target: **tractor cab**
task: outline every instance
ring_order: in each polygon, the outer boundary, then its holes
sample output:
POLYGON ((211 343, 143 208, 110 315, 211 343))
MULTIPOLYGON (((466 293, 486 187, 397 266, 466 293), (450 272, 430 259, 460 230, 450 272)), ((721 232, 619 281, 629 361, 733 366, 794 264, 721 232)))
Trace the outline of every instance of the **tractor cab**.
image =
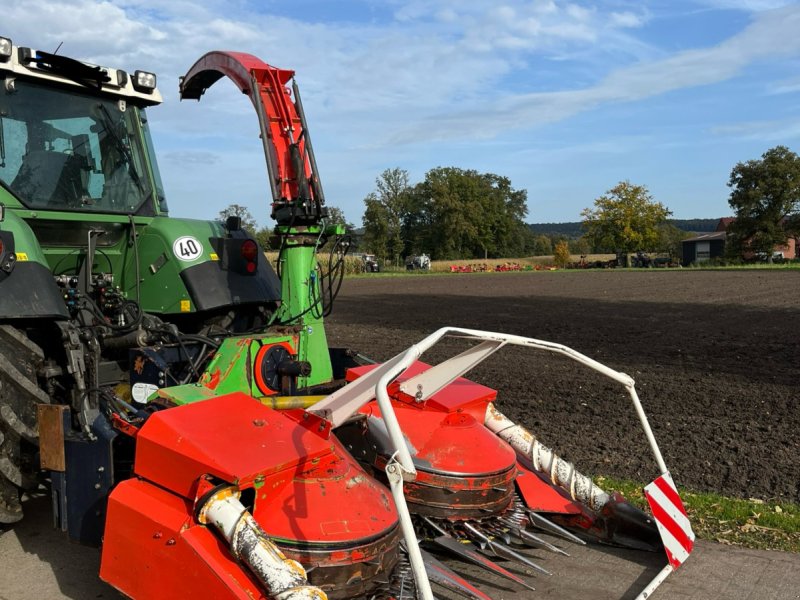
POLYGON ((161 97, 155 87, 155 75, 137 70, 132 77, 124 71, 95 66, 64 57, 26 48, 13 46, 8 38, 0 38, 0 184, 12 195, 11 206, 18 202, 21 209, 153 216, 165 213, 167 209, 145 114, 145 106, 161 103, 161 97))

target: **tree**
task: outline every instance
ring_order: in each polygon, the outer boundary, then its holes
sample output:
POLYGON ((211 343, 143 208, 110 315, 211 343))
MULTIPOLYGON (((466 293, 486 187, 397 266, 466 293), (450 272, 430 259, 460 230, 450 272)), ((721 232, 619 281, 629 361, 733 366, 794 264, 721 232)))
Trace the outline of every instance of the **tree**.
POLYGON ((591 253, 591 245, 587 239, 583 236, 575 239, 568 240, 569 249, 572 254, 587 255, 591 253))
POLYGON ((631 252, 642 250, 652 250, 659 243, 659 227, 671 213, 663 204, 655 201, 645 186, 633 185, 627 180, 620 183, 595 200, 594 209, 586 208, 581 213, 583 219, 582 226, 586 232, 586 237, 596 250, 631 252))
POLYGON ((388 222, 389 220, 386 207, 379 201, 376 194, 370 193, 364 200, 366 208, 363 218, 364 228, 364 232, 363 241, 364 249, 374 254, 382 263, 385 259, 387 254, 388 238, 388 222))
POLYGON ((553 247, 551 239, 549 236, 542 234, 536 236, 534 242, 534 249, 533 254, 537 256, 543 256, 552 255, 553 251, 553 247))
POLYGON ((405 213, 409 188, 409 176, 407 171, 397 168, 385 170, 376 180, 376 190, 370 193, 365 199, 366 210, 363 219, 365 230, 364 239, 365 247, 381 259, 389 258, 396 263, 404 250, 404 244, 401 233, 403 217, 405 213))
POLYGON ((672 257, 682 257, 682 241, 692 236, 691 234, 680 229, 671 223, 664 223, 658 227, 659 235, 659 240, 654 249, 660 252, 668 253, 672 257))
POLYGON ((256 220, 249 211, 247 207, 236 204, 231 204, 226 208, 219 212, 219 220, 225 222, 229 216, 235 216, 241 218, 241 227, 248 232, 253 237, 257 232, 258 228, 256 220))
POLYGON ((219 213, 218 219, 225 222, 229 216, 238 216, 241 220, 241 228, 246 231, 250 237, 254 238, 264 250, 270 250, 270 239, 272 236, 272 230, 267 227, 259 227, 255 219, 246 207, 238 204, 231 204, 219 213))
POLYGON ((565 239, 556 244, 553 255, 553 259, 556 266, 563 268, 567 266, 571 261, 571 255, 568 242, 565 239))
POLYGON ((413 187, 407 197, 406 211, 403 221, 403 238, 408 252, 426 252, 436 259, 479 258, 521 256, 533 245, 533 238, 523 220, 527 213, 526 191, 513 189, 508 178, 492 174, 450 167, 430 169, 423 181, 413 187))
POLYGON ((343 211, 339 207, 327 205, 328 215, 327 222, 330 224, 340 224, 344 225, 346 233, 352 234, 355 229, 355 226, 347 221, 343 211))
POLYGON ((771 263, 774 246, 786 243, 788 237, 800 235, 800 157, 785 146, 777 146, 766 151, 760 159, 737 164, 732 170, 728 184, 732 190, 729 199, 729 204, 735 213, 735 220, 728 227, 728 238, 726 245, 729 253, 740 256, 745 251, 765 253, 771 263))
POLYGON ((271 239, 273 236, 273 232, 270 228, 266 227, 262 227, 255 232, 253 236, 254 238, 263 250, 271 250, 271 239))

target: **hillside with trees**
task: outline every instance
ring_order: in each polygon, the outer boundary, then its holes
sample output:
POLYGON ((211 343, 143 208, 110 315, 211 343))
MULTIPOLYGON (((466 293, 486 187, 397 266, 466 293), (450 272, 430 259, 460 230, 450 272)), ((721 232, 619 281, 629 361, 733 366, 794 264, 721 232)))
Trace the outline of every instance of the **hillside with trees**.
MULTIPOLYGON (((574 222, 552 223, 532 223, 528 225, 529 228, 534 235, 544 235, 552 237, 561 237, 569 239, 577 239, 583 235, 582 221, 576 221, 574 222)), ((698 218, 694 219, 667 219, 666 223, 673 226, 682 231, 690 233, 714 232, 720 218, 698 218)))

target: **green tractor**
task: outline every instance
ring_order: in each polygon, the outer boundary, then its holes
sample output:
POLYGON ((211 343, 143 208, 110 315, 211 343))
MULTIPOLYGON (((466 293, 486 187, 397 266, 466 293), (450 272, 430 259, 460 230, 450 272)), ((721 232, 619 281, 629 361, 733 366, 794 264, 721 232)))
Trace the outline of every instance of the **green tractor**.
MULTIPOLYGON (((9 38, 0 38, 0 523, 13 523, 23 517, 19 493, 39 486, 43 467, 50 475, 56 524, 80 542, 99 542, 103 529, 105 500, 115 483, 131 475, 133 456, 132 438, 118 434, 139 424, 160 408, 189 403, 229 388, 259 397, 314 396, 328 391, 336 378, 322 322, 340 282, 347 243, 340 226, 325 226, 327 213, 298 95, 290 110, 299 139, 274 138, 266 118, 259 119, 268 151, 276 238, 280 248, 276 274, 258 244, 243 230, 237 217, 223 222, 170 218, 148 127, 146 110, 161 103, 154 73, 106 68, 12 44, 9 38), (327 270, 319 269, 316 250, 326 243, 332 248, 327 270)), ((198 97, 213 80, 201 69, 182 97, 198 97)))

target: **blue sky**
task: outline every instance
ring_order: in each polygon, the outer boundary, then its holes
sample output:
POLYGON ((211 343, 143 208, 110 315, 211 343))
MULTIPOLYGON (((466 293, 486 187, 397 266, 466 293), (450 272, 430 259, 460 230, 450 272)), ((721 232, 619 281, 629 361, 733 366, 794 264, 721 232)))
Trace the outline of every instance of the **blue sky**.
POLYGON ((0 33, 23 45, 51 51, 63 41, 61 53, 109 66, 157 71, 165 103, 149 113, 172 214, 211 219, 231 202, 246 205, 261 224, 268 224, 270 200, 256 118, 248 101, 227 82, 220 82, 198 103, 177 100, 177 78, 206 51, 224 49, 253 53, 269 63, 297 72, 328 203, 343 209, 349 221, 360 224, 366 197, 383 169, 399 167, 409 171, 412 182, 421 181, 426 171, 437 166, 454 166, 509 176, 515 188, 528 190, 529 222, 575 221, 594 199, 623 179, 644 185, 679 218, 716 217, 728 214, 726 181, 735 163, 757 157, 779 143, 800 151, 800 5, 776 0, 710 0, 643 2, 612 0, 592 2, 445 0, 200 0, 192 2, 181 0, 33 0, 4 7, 0 33))

